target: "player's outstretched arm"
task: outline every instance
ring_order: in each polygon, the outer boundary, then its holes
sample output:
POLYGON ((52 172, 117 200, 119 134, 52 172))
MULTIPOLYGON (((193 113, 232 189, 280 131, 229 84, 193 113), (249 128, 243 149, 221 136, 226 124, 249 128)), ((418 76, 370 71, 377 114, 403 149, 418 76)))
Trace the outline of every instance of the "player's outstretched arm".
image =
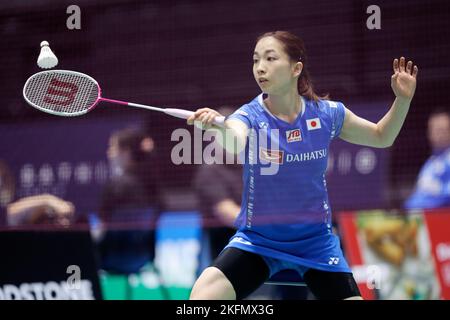
POLYGON ((218 116, 223 116, 218 112, 209 108, 202 108, 197 110, 194 114, 187 119, 187 123, 191 125, 195 124, 202 129, 206 130, 212 128, 218 131, 220 134, 216 135, 217 142, 226 149, 226 151, 232 154, 238 154, 244 150, 246 145, 248 130, 247 125, 242 121, 235 119, 226 120, 223 127, 218 127, 213 124, 214 119, 218 116))
POLYGON ((394 58, 393 65, 393 69, 394 73, 391 78, 391 87, 396 97, 390 109, 382 119, 376 124, 356 115, 348 109, 345 110, 345 118, 340 138, 351 143, 381 148, 390 147, 394 142, 403 124, 408 112, 416 87, 416 80, 418 72, 418 67, 414 65, 412 61, 405 62, 405 58, 401 56, 400 60, 394 58))

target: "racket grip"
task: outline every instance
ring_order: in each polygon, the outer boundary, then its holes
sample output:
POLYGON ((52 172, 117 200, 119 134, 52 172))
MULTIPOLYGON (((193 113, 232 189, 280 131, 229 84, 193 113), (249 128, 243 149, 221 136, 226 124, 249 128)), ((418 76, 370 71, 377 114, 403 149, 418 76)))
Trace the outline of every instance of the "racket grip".
MULTIPOLYGON (((165 108, 164 111, 165 114, 175 117, 185 119, 189 118, 194 112, 192 111, 180 109, 172 108, 165 108)), ((215 117, 214 124, 223 128, 224 124, 225 117, 221 116, 215 117)))

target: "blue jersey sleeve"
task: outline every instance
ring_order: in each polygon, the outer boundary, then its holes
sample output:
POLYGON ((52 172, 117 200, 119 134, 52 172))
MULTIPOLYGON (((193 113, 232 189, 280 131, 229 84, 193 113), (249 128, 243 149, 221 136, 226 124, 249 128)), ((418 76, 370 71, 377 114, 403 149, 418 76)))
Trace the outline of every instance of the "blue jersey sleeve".
POLYGON ((233 114, 229 115, 226 119, 235 119, 239 120, 243 122, 247 125, 248 129, 252 127, 251 122, 251 111, 248 105, 243 105, 243 106, 236 110, 233 114))
POLYGON ((332 134, 331 138, 334 139, 334 138, 339 136, 341 132, 343 125, 345 117, 345 107, 343 103, 339 102, 331 101, 327 101, 331 118, 332 124, 332 134))

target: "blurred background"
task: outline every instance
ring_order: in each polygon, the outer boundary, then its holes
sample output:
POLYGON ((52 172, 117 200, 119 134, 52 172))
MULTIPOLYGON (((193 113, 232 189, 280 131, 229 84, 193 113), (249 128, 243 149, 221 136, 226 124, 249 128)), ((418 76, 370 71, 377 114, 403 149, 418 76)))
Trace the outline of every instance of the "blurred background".
MULTIPOLYGON (((351 265, 355 265, 367 298, 431 299, 450 298, 450 239, 437 230, 435 236, 424 210, 418 210, 412 219, 403 205, 414 191, 420 169, 434 151, 427 138, 427 122, 436 106, 448 112, 447 90, 450 84, 450 67, 447 62, 450 49, 449 2, 444 0, 418 1, 364 1, 358 0, 324 1, 173 1, 79 0, 75 3, 67 1, 29 0, 0 2, 1 65, 0 92, 3 98, 0 110, 1 227, 0 236, 10 239, 2 250, 14 250, 9 266, 0 282, 0 298, 23 298, 23 294, 1 285, 15 281, 17 289, 23 282, 46 281, 54 275, 62 283, 70 274, 65 271, 70 262, 59 261, 61 268, 41 278, 16 269, 17 263, 38 249, 30 247, 45 233, 50 239, 39 248, 57 242, 92 241, 86 248, 93 255, 83 268, 92 269, 93 294, 80 297, 111 299, 186 299, 196 276, 210 261, 208 230, 224 226, 223 220, 207 215, 197 177, 201 165, 172 163, 171 152, 178 141, 172 141, 172 132, 178 128, 194 131, 182 120, 151 112, 104 103, 88 114, 77 118, 60 118, 43 113, 27 105, 22 96, 23 85, 29 76, 41 70, 36 64, 42 40, 47 40, 59 60, 57 68, 87 73, 99 82, 104 97, 156 106, 182 108, 192 110, 202 107, 237 109, 260 93, 252 75, 252 54, 257 36, 271 30, 289 30, 304 39, 309 59, 309 69, 318 93, 329 93, 332 100, 341 101, 355 113, 375 122, 387 112, 394 98, 390 85, 393 58, 404 56, 419 66, 418 86, 407 120, 394 145, 387 149, 372 149, 336 140, 331 148, 327 176, 330 199, 338 232, 353 234, 361 228, 361 239, 342 234, 351 265), (408 256, 404 243, 400 260, 389 260, 379 247, 358 245, 364 239, 371 244, 370 218, 361 221, 358 215, 370 212, 380 219, 395 219, 406 234, 411 230, 423 236, 421 249, 412 256, 420 262, 403 263, 408 256), (357 268, 367 264, 379 266, 388 290, 367 286, 367 270, 357 268), (373 13, 366 10, 371 4, 380 7, 380 29, 368 29, 367 22, 373 13), (68 28, 75 12, 67 9, 74 4, 79 8, 79 28, 68 28), (444 264, 440 270, 436 261, 425 272, 417 266, 431 257, 444 264), (363 252, 371 248, 379 254, 365 258, 363 252), (22 253, 13 245, 23 241, 22 253)), ((257 298, 279 298, 279 292, 271 287, 262 289, 257 298)), ((448 224, 448 212, 440 212, 437 225, 448 224)), ((72 298, 49 289, 46 298, 72 298)), ((59 247, 63 256, 68 246, 59 247)), ((44 270, 47 260, 40 258, 44 270)))

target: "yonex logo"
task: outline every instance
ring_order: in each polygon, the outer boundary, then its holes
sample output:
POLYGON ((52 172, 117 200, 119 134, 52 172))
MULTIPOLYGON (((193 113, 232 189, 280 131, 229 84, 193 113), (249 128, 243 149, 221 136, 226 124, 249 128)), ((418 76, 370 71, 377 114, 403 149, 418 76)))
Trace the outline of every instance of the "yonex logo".
POLYGON ((337 265, 339 262, 339 257, 330 257, 328 264, 330 265, 334 265, 332 264, 337 265))
POLYGON ((260 128, 263 129, 267 129, 268 128, 268 124, 265 122, 260 122, 259 125, 260 128))

